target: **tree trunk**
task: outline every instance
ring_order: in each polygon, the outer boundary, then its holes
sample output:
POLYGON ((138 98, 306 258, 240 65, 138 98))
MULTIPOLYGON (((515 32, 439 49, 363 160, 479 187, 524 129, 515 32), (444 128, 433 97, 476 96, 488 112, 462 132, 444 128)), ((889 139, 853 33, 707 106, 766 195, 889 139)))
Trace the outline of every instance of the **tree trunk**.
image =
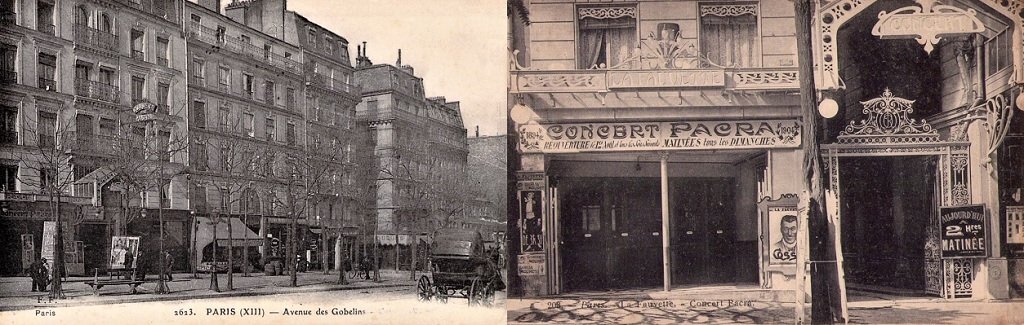
POLYGON ((418 241, 415 235, 410 235, 410 239, 413 243, 410 243, 411 255, 410 276, 410 280, 416 280, 417 251, 418 241))
POLYGON ((242 268, 244 277, 250 277, 249 270, 250 265, 249 258, 249 248, 248 235, 249 231, 248 218, 248 207, 247 198, 242 202, 246 202, 246 210, 243 211, 243 222, 245 225, 245 231, 243 234, 243 252, 242 250, 243 258, 243 263, 242 268))
POLYGON ((297 234, 297 216, 293 214, 291 222, 289 229, 289 250, 290 252, 288 258, 293 262, 289 263, 291 265, 290 284, 291 287, 297 287, 297 265, 299 261, 297 257, 298 253, 297 248, 298 243, 296 238, 297 234))
MULTIPOLYGON (((233 222, 231 222, 232 219, 228 213, 226 220, 227 220, 228 239, 227 254, 227 291, 233 291, 233 257, 234 259, 233 250, 234 243, 233 240, 233 222)), ((230 193, 229 196, 230 199, 230 193)))
MULTIPOLYGON (((828 220, 824 208, 825 199, 824 184, 819 146, 821 139, 819 135, 819 117, 816 111, 816 103, 814 89, 811 31, 813 13, 810 0, 795 0, 794 5, 796 16, 796 34, 799 39, 797 43, 800 90, 800 102, 804 128, 802 138, 804 154, 803 167, 804 174, 803 181, 809 196, 808 219, 809 250, 811 282, 812 286, 811 323, 844 323, 838 278, 836 258, 833 242, 828 230, 828 220)), ((797 315, 800 320, 804 315, 797 315)))
POLYGON ((379 257, 380 257, 379 250, 379 246, 377 242, 375 236, 374 240, 373 249, 373 264, 372 266, 374 270, 373 281, 376 282, 380 282, 379 257))
MULTIPOLYGON (((216 267, 217 257, 217 247, 218 243, 217 232, 217 222, 210 222, 213 226, 213 235, 212 260, 213 266, 211 272, 211 276, 210 289, 216 292, 220 292, 218 280, 218 276, 216 267)), ((211 216, 211 220, 215 217, 211 216)))
POLYGON ((51 191, 50 199, 52 203, 56 197, 54 209, 56 226, 55 225, 54 255, 53 257, 54 261, 52 273, 52 284, 49 297, 53 299, 65 299, 66 297, 62 288, 62 279, 64 268, 64 253, 63 236, 60 201, 61 195, 59 191, 55 191, 51 191), (56 196, 52 193, 56 192, 56 196))
POLYGON ((164 242, 164 233, 163 208, 163 185, 162 183, 158 185, 158 223, 159 221, 158 229, 160 233, 158 238, 159 244, 158 263, 159 277, 158 279, 156 292, 162 294, 169 293, 170 291, 164 280, 164 275, 171 271, 166 269, 166 252, 164 242))

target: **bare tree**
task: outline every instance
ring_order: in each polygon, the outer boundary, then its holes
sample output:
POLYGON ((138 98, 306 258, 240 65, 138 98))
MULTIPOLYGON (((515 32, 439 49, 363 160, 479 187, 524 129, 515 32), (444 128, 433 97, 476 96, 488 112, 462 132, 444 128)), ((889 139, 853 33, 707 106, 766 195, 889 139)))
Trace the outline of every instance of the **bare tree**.
POLYGON ((26 141, 13 155, 29 173, 20 173, 18 180, 26 187, 36 189, 39 193, 47 196, 55 224, 53 267, 51 271, 53 282, 48 296, 53 299, 66 299, 61 283, 65 271, 63 222, 60 202, 65 195, 70 194, 75 179, 71 166, 71 159, 78 146, 76 134, 70 118, 63 116, 64 107, 61 103, 54 112, 40 110, 36 118, 26 117, 24 134, 37 134, 35 143, 26 141))
MULTIPOLYGON (((168 293, 169 289, 163 279, 167 272, 165 258, 166 251, 163 212, 165 205, 166 188, 174 177, 184 173, 184 153, 188 148, 188 141, 184 129, 177 127, 176 123, 181 121, 181 113, 185 108, 183 104, 176 111, 158 112, 154 104, 142 103, 137 105, 130 115, 126 112, 118 118, 118 125, 112 134, 106 135, 111 147, 107 151, 103 163, 110 179, 116 179, 122 190, 121 208, 125 222, 122 225, 122 233, 126 233, 130 223, 142 215, 147 202, 142 202, 133 209, 130 204, 130 193, 157 193, 159 241, 158 256, 153 260, 157 261, 159 277, 157 289, 157 293, 168 293)), ((107 180, 96 180, 98 185, 107 180)))

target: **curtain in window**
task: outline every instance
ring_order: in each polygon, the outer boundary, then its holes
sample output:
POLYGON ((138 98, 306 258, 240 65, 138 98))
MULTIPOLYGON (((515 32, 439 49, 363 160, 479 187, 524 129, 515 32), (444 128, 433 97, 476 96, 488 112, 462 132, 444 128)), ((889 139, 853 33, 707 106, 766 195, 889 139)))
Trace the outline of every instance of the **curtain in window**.
POLYGON ((599 19, 588 17, 580 20, 579 25, 578 64, 580 69, 588 69, 594 67, 607 67, 619 65, 631 56, 633 49, 637 47, 635 18, 629 17, 599 19))
POLYGON ((757 32, 757 21, 756 16, 749 14, 735 16, 722 16, 708 15, 701 17, 702 30, 701 35, 701 45, 704 55, 713 63, 729 67, 759 67, 761 54, 757 32))

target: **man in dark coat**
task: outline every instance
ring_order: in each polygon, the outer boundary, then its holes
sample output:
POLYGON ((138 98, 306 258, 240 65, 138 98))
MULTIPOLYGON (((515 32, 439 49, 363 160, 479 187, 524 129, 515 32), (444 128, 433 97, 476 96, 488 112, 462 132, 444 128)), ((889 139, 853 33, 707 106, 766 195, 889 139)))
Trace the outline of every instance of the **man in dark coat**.
POLYGON ((165 252, 164 261, 164 271, 167 277, 168 282, 169 281, 173 281, 173 277, 171 272, 174 261, 173 257, 170 252, 165 252))
POLYGON ((46 260, 47 259, 43 258, 32 263, 29 268, 29 273, 33 281, 32 286, 32 292, 38 291, 42 292, 46 290, 49 275, 48 274, 48 270, 46 266, 46 260))

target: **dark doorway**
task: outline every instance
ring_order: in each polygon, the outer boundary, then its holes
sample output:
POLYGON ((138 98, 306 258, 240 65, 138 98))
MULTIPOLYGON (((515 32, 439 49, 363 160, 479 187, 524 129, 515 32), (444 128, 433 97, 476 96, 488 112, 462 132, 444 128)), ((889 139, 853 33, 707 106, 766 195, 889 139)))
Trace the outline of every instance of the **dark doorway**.
POLYGON ((734 281, 733 254, 735 219, 734 215, 733 180, 728 178, 683 178, 670 181, 671 194, 675 199, 671 206, 672 220, 673 284, 694 284, 725 283, 734 281))
POLYGON ((854 286, 863 285, 883 287, 923 294, 926 282, 925 270, 926 262, 925 246, 929 221, 933 214, 937 213, 935 179, 937 158, 933 156, 910 156, 906 157, 861 157, 840 159, 841 211, 841 235, 846 281, 854 286))
POLYGON ((562 196, 560 204, 563 266, 563 275, 566 291, 599 290, 621 288, 658 286, 661 282, 660 185, 658 178, 567 178, 559 181, 558 185, 562 196))

